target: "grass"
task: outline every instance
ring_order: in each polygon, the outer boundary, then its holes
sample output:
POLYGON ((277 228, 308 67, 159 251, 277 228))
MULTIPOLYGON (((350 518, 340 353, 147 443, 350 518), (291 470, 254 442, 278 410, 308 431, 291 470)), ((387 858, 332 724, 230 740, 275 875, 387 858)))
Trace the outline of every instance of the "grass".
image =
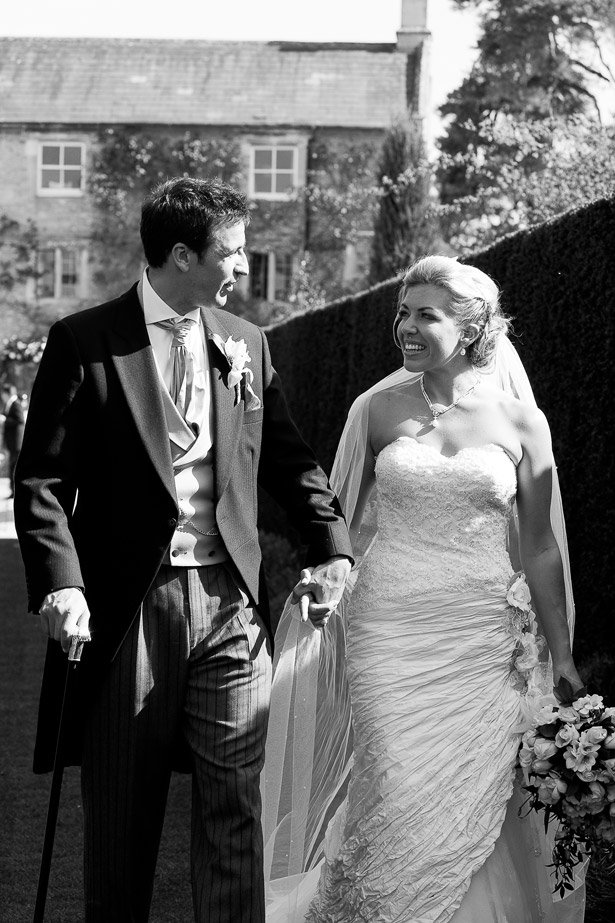
MULTIPOLYGON (((0 542, 0 685, 0 855, 0 920, 4 923, 32 923, 51 776, 36 776, 30 771, 36 719, 38 692, 46 643, 35 617, 27 615, 22 568, 17 541, 3 538, 0 542)), ((187 923, 192 917, 188 863, 190 815, 190 780, 187 776, 173 775, 158 865, 150 923, 187 923)), ((81 801, 78 769, 70 766, 65 773, 47 903, 46 923, 71 923, 82 918, 82 865, 81 801)), ((586 923, 612 923, 615 918, 615 870, 611 867, 590 867, 586 923)), ((296 577, 298 563, 294 560, 285 575, 281 564, 289 551, 285 543, 270 537, 265 539, 271 569, 277 571, 279 586, 272 587, 277 606, 296 577)))

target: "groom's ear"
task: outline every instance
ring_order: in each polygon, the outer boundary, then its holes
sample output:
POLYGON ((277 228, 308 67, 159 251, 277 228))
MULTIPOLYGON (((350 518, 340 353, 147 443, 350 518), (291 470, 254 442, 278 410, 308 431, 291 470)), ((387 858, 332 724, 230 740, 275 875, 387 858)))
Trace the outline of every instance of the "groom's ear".
POLYGON ((172 249, 170 254, 169 259, 179 271, 184 273, 189 272, 191 263, 191 257, 192 251, 184 244, 180 242, 175 244, 172 249))

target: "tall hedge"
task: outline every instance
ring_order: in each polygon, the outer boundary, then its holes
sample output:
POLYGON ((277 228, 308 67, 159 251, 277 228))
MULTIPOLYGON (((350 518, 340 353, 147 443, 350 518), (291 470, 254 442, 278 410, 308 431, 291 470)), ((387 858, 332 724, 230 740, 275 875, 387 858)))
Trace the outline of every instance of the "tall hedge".
MULTIPOLYGON (((529 373, 538 403, 549 418, 562 486, 577 607, 577 649, 585 656, 599 644, 615 649, 610 613, 615 592, 615 484, 612 439, 615 427, 615 197, 562 215, 533 229, 515 234, 466 260, 490 274, 502 288, 504 309, 514 318, 514 342, 529 373)), ((400 355, 392 341, 391 332, 398 282, 393 280, 305 315, 293 318, 267 331, 274 363, 282 377, 293 415, 325 468, 329 471, 348 408, 357 395, 400 364, 400 355)), ((279 531, 283 527, 271 504, 265 503, 262 520, 264 527, 279 531)))

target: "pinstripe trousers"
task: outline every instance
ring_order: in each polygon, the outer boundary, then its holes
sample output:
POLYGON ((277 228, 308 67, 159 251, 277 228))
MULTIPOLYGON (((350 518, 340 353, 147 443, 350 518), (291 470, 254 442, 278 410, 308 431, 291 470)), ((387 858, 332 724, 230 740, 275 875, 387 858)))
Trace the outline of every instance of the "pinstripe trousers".
POLYGON ((263 762, 271 682, 271 657, 266 629, 234 577, 230 563, 198 568, 162 567, 105 680, 85 727, 82 781, 84 811, 86 923, 147 923, 152 894, 153 882, 171 772, 172 753, 179 735, 183 734, 191 752, 193 768, 191 839, 191 872, 194 912, 196 923, 264 923, 264 912, 259 777, 263 762))

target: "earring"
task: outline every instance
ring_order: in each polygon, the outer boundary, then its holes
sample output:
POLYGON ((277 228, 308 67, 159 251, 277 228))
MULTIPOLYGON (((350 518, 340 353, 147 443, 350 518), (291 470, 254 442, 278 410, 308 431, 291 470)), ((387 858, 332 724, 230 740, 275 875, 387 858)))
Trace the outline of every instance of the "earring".
POLYGON ((461 349, 460 352, 461 355, 464 356, 466 355, 466 351, 465 347, 461 349))

